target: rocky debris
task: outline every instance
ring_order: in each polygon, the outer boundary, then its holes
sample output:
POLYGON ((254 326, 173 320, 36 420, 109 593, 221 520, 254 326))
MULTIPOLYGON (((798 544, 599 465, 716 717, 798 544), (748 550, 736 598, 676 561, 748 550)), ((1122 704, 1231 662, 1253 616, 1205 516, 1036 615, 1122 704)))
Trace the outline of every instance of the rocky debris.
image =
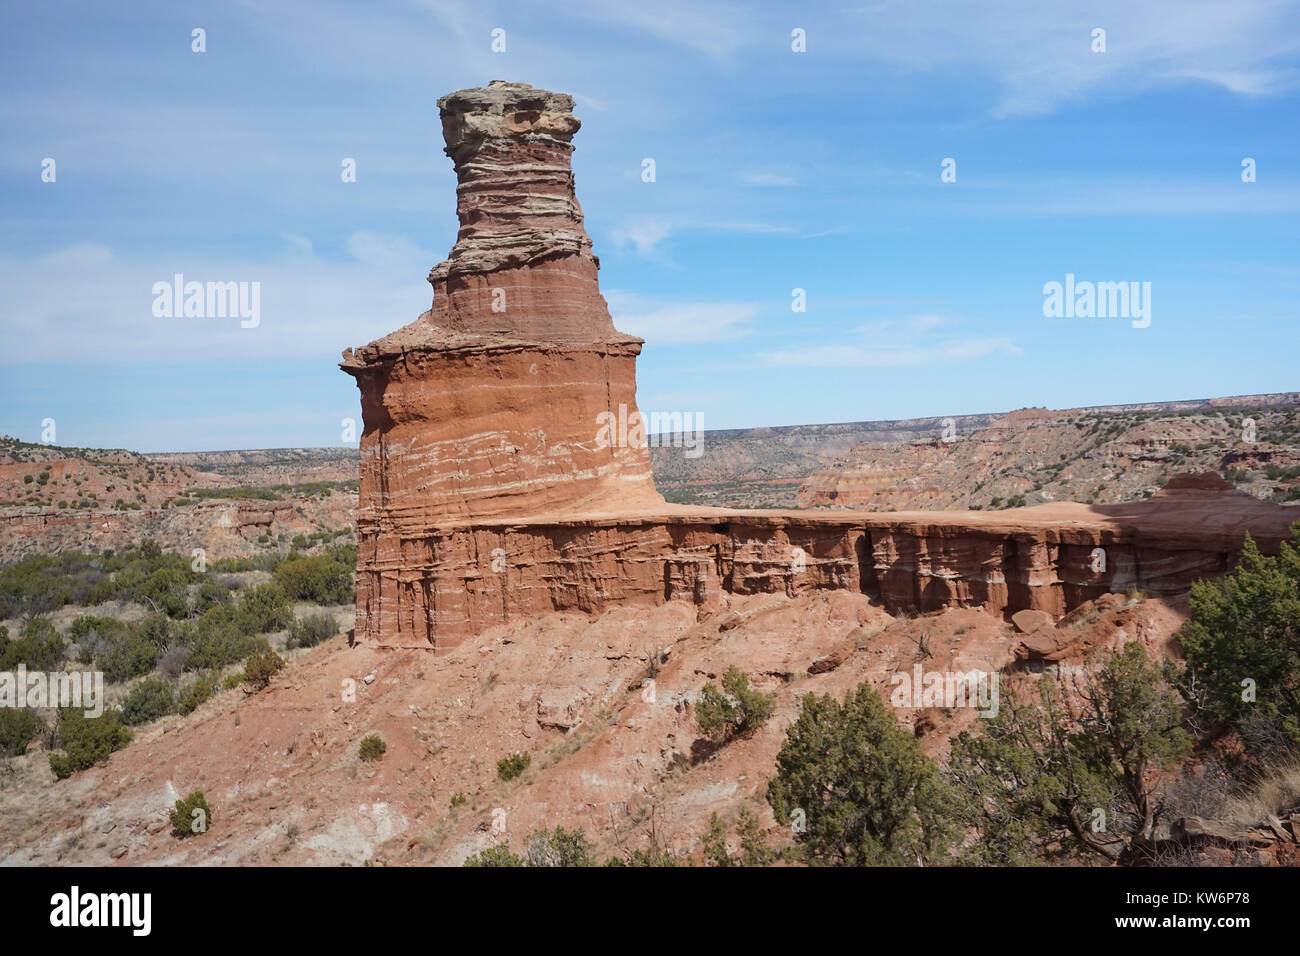
POLYGON ((1269 828, 1279 840, 1290 842, 1297 842, 1293 829, 1289 829, 1278 817, 1272 815, 1267 818, 1266 822, 1269 828))
POLYGON ((1011 615, 1011 621, 1016 632, 1022 636, 1013 646, 1012 650, 1015 657, 1023 661, 1057 661, 1064 657, 1066 649, 1077 639, 1077 635, 1059 632, 1051 615, 1043 611, 1026 608, 1011 615))
MULTIPOLYGON (((601 859, 641 845, 643 815, 652 802, 675 849, 696 848, 714 810, 724 817, 747 804, 761 812, 764 827, 774 826, 762 795, 784 736, 805 692, 842 696, 864 680, 886 691, 898 660, 912 661, 914 621, 891 621, 864 593, 836 592, 764 593, 730 598, 745 622, 719 637, 716 622, 696 623, 693 603, 674 599, 652 607, 615 607, 597 618, 578 611, 548 613, 495 626, 433 659, 423 650, 389 650, 330 641, 291 658, 267 689, 247 698, 237 691, 220 693, 164 736, 155 724, 139 729, 136 740, 103 764, 55 787, 43 752, 16 758, 17 778, 0 791, 0 865, 45 865, 62 851, 66 863, 102 864, 115 844, 130 850, 116 865, 320 865, 388 859, 395 865, 461 864, 481 823, 491 839, 492 810, 505 808, 512 849, 534 828, 581 827, 598 846, 601 859), (699 732, 690 702, 708 680, 718 680, 733 663, 749 674, 751 685, 778 696, 778 712, 761 730, 699 762, 691 758, 699 732), (211 834, 183 842, 145 829, 165 821, 169 779, 180 794, 203 789, 217 814, 211 834), (834 671, 804 676, 810 660, 831 654, 860 616, 870 620, 871 639, 864 648, 834 671), (518 750, 532 754, 531 772, 506 786, 497 776, 497 760, 518 750), (63 835, 97 829, 110 809, 120 835, 99 849, 90 838, 68 848, 63 835), (373 731, 389 746, 383 760, 369 766, 356 759, 359 740, 373 731), (373 692, 340 701, 340 682, 377 673, 373 692), (655 693, 646 695, 647 653, 672 644, 673 650, 654 675, 655 693)), ((971 608, 938 614, 926 622, 936 649, 959 648, 960 668, 1003 666, 1009 641, 1001 620, 971 608)), ((930 753, 942 747, 948 733, 978 718, 972 710, 930 714, 938 729, 921 741, 930 753)), ((916 715, 908 709, 898 719, 910 729, 916 715)))
POLYGON ((1031 634, 1040 629, 1047 628, 1055 628, 1055 623, 1051 615, 1043 611, 1030 609, 1025 609, 1012 615, 1011 620, 1017 632, 1023 634, 1031 634))
POLYGON ((806 671, 813 675, 826 673, 843 665, 858 649, 859 633, 865 633, 860 630, 836 643, 829 653, 815 658, 806 671))
POLYGON ((1294 842, 1294 838, 1279 827, 1275 833, 1266 823, 1259 826, 1244 826, 1223 821, 1209 820, 1199 817, 1191 816, 1176 820, 1171 827, 1170 838, 1176 841, 1194 844, 1206 844, 1231 847, 1248 845, 1268 846, 1278 841, 1294 842))
MULTIPOLYGON (((1107 593, 1084 602, 1064 617, 1058 624, 1038 627, 1026 634, 1018 635, 1012 646, 1013 655, 1019 662, 1057 664, 1068 661, 1083 662, 1094 647, 1113 639, 1123 642, 1159 632, 1160 625, 1153 616, 1153 603, 1144 603, 1143 598, 1107 593)), ((1181 596, 1171 596, 1168 601, 1184 609, 1187 601, 1181 596)))
POLYGON ((589 696, 582 687, 575 685, 546 688, 538 698, 536 708, 538 726, 567 731, 581 724, 586 701, 589 696))
POLYGON ((1158 826, 1150 838, 1136 836, 1118 859, 1119 865, 1130 867, 1159 866, 1221 866, 1267 863, 1272 859, 1261 860, 1257 853, 1272 844, 1252 840, 1251 832, 1239 825, 1187 816, 1158 826))
POLYGON ((1124 596, 1107 592, 1095 598, 1084 601, 1061 618, 1057 626, 1062 629, 1075 627, 1092 616, 1118 608, 1125 600, 1124 596))
POLYGON ((1159 864, 1174 858, 1189 859, 1199 865, 1213 866, 1228 865, 1293 866, 1300 865, 1300 854, 1295 833, 1296 816, 1291 817, 1287 826, 1274 815, 1253 825, 1190 816, 1175 820, 1165 833, 1158 833, 1156 839, 1135 848, 1134 863, 1154 862, 1159 864))
POLYGON ((1027 661, 1057 661, 1065 657, 1067 644, 1064 638, 1053 630, 1049 632, 1044 630, 1025 636, 1014 646, 1013 651, 1017 659, 1027 661))
MULTIPOLYGON (((433 661, 421 650, 388 650, 329 642, 293 658, 267 689, 256 695, 220 694, 163 736, 156 727, 141 727, 137 741, 79 778, 54 787, 42 752, 15 759, 17 777, 0 792, 0 865, 80 864, 99 864, 116 844, 130 847, 118 865, 316 865, 388 860, 395 865, 455 865, 490 841, 493 809, 507 810, 513 850, 535 828, 582 828, 604 858, 641 844, 644 816, 654 806, 663 837, 682 852, 697 852, 713 811, 725 817, 746 805, 758 811, 764 828, 776 828, 762 794, 804 693, 843 695, 865 681, 889 700, 892 675, 914 666, 918 631, 926 631, 935 657, 925 668, 1000 671, 1004 680, 1045 678, 1008 673, 1012 636, 1002 617, 966 607, 892 621, 868 595, 847 590, 731 596, 741 622, 720 637, 715 622, 697 623, 691 602, 673 599, 652 607, 615 607, 597 618, 575 611, 545 614, 492 626, 433 661), (705 760, 691 759, 699 732, 689 700, 734 664, 777 698, 776 713, 753 736, 718 749, 705 760), (195 840, 175 841, 161 829, 169 779, 177 792, 203 789, 217 812, 213 833, 195 840), (532 771, 506 788, 497 776, 496 761, 519 750, 532 754, 532 771), (339 702, 339 682, 373 673, 386 691, 339 702), (121 835, 102 848, 89 839, 70 847, 64 836, 99 829, 110 811, 121 835), (382 762, 358 767, 357 742, 373 731, 390 747, 382 762), (838 657, 850 637, 862 648, 833 670, 804 676, 810 660, 838 657), (673 651, 657 669, 654 695, 642 694, 650 650, 672 644, 673 651), (851 620, 869 621, 861 634, 851 620)), ((941 759, 953 735, 981 721, 974 708, 897 708, 896 716, 928 753, 941 759)), ((1138 610, 1151 618, 1151 646, 1166 648, 1185 618, 1165 601, 1147 601, 1108 613, 1078 630, 1103 643, 1117 637, 1115 620, 1138 610)), ((1273 822, 1263 820, 1245 847, 1206 845, 1195 857, 1284 862, 1298 845, 1279 839, 1273 822)), ((1278 816, 1284 831, 1296 832, 1289 812, 1278 816)), ((1191 856, 1165 832, 1163 845, 1191 856)))

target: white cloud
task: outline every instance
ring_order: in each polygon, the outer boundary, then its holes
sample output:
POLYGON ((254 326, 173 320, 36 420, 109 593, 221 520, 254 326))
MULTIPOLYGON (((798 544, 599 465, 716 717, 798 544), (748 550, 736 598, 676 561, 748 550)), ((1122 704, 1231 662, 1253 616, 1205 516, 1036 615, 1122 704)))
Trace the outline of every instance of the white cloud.
POLYGON ((1124 95, 1191 79, 1214 83, 1238 94, 1260 94, 1295 88, 1299 80, 1294 71, 1279 71, 1275 62, 1300 50, 1300 4, 1293 0, 1146 0, 1138 4, 1127 0, 951 0, 940 9, 906 0, 888 0, 855 11, 860 29, 809 39, 832 49, 839 56, 865 53, 904 69, 951 72, 992 79, 1001 88, 992 112, 1001 116, 1044 113, 1086 95, 1124 95), (1106 51, 1098 54, 1091 49, 1093 28, 1106 30, 1106 51))
POLYGON ((710 230, 756 234, 784 234, 796 232, 794 226, 776 225, 766 222, 741 220, 739 221, 717 221, 699 224, 693 227, 705 230, 710 230))
POLYGON ((696 344, 733 339, 746 335, 750 330, 747 326, 761 311, 760 304, 740 302, 707 302, 659 303, 633 293, 612 290, 605 293, 616 327, 621 331, 645 338, 652 345, 696 344))
POLYGON ((797 185, 797 180, 792 176, 768 172, 753 172, 742 175, 741 179, 745 184, 757 186, 774 187, 787 187, 797 185))
POLYGON ((879 368, 926 365, 979 358, 998 352, 1013 356, 1021 354, 1021 350, 1008 338, 986 338, 952 340, 939 342, 932 345, 889 348, 868 348, 857 346, 822 346, 778 352, 767 352, 760 355, 761 364, 774 367, 879 368))
POLYGON ((421 0, 420 5, 426 8, 443 28, 447 29, 462 41, 467 41, 471 35, 471 28, 481 22, 481 15, 476 15, 469 5, 459 0, 421 0))
POLYGON ((874 321, 855 329, 856 338, 839 345, 822 345, 759 353, 759 363, 769 367, 880 368, 918 366, 975 359, 998 353, 1010 356, 1021 355, 1021 350, 1011 339, 1004 337, 939 337, 933 333, 954 324, 951 320, 935 315, 920 315, 906 318, 874 321))
POLYGON ((578 111, 589 109, 601 112, 607 112, 609 108, 604 100, 589 95, 572 89, 569 94, 573 96, 578 111))
POLYGON ((655 251, 655 247, 674 232, 675 228, 667 222, 658 219, 636 220, 613 230, 613 238, 621 245, 632 244, 640 256, 649 256, 655 251))
POLYGON ((742 49, 759 39, 754 9, 739 5, 713 3, 702 4, 693 0, 660 0, 652 5, 620 0, 574 0, 570 9, 580 10, 595 18, 652 35, 666 42, 683 45, 718 61, 729 61, 742 49))
POLYGON ((951 320, 936 315, 924 314, 897 319, 874 320, 861 326, 855 331, 864 336, 901 335, 921 335, 940 327, 952 324, 951 320))
POLYGON ((673 235, 688 231, 705 231, 734 232, 760 235, 794 233, 795 229, 790 226, 775 225, 759 221, 736 220, 732 221, 682 221, 672 222, 659 218, 634 219, 612 230, 613 239, 620 245, 631 245, 635 247, 637 254, 647 258, 656 258, 659 254, 658 246, 673 235))
POLYGON ((291 252, 302 255, 311 255, 313 252, 313 245, 310 239, 300 234, 287 232, 282 234, 282 237, 286 242, 291 252))
POLYGON ((1238 216, 1262 216, 1293 215, 1300 211, 1300 189, 1270 180, 1265 189, 1242 184, 1240 159, 1249 154, 1242 150, 1242 156, 1228 156, 1216 178, 1185 179, 1159 178, 1138 173, 1110 179, 1081 176, 1070 179, 1042 179, 1030 182, 989 182, 986 195, 953 209, 957 213, 985 218, 1012 217, 1106 216, 1129 217, 1223 214, 1238 216))
POLYGON ((234 362, 265 359, 329 360, 347 347, 361 345, 417 318, 431 303, 432 291, 423 278, 435 257, 401 238, 356 232, 346 243, 348 255, 335 262, 312 252, 308 237, 286 233, 287 252, 257 259, 211 258, 186 251, 123 259, 103 245, 77 244, 35 257, 0 256, 0 285, 7 291, 0 305, 0 324, 11 342, 4 359, 14 364, 68 361, 160 361, 195 358, 234 362), (171 281, 177 272, 190 282, 260 282, 260 325, 241 329, 239 318, 158 318, 153 315, 153 283, 171 281))
POLYGON ((1207 70, 1187 69, 1176 75, 1188 78, 1201 80, 1224 88, 1235 94, 1253 96, 1269 95, 1296 86, 1296 76, 1294 71, 1273 71, 1207 70))

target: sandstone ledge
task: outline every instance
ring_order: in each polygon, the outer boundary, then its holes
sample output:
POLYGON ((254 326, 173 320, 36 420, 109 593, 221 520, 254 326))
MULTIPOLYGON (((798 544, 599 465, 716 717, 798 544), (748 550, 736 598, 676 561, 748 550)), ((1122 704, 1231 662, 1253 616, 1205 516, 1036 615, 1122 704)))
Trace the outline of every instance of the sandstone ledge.
POLYGON ((1300 522, 1300 508, 1290 508, 1242 495, 1182 493, 1172 502, 1161 496, 1146 501, 1112 505, 1092 505, 1064 502, 994 512, 958 511, 873 512, 838 510, 754 510, 666 504, 662 508, 635 512, 557 511, 524 518, 437 520, 429 527, 441 532, 473 527, 503 529, 535 527, 611 527, 632 524, 696 524, 712 521, 768 529, 796 526, 835 528, 864 527, 939 536, 969 532, 999 536, 1040 535, 1055 542, 1142 540, 1153 545, 1183 546, 1198 543, 1238 550, 1248 532, 1265 553, 1275 553, 1292 523, 1300 522))
POLYGON ((364 346, 346 349, 339 367, 353 376, 365 369, 422 353, 434 353, 452 358, 497 353, 504 355, 534 352, 569 353, 583 351, 610 355, 635 357, 640 353, 644 340, 630 336, 559 348, 552 342, 451 332, 434 327, 421 331, 409 326, 404 329, 364 346))

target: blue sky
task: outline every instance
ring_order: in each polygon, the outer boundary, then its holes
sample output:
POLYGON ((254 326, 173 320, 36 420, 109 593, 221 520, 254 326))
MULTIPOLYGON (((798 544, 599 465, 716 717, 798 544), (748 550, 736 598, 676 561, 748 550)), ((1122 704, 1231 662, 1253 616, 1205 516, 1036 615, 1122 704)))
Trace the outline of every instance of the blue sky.
POLYGON ((340 419, 360 416, 356 387, 336 366, 340 352, 406 324, 430 305, 426 274, 455 241, 454 175, 443 153, 435 99, 449 91, 505 78, 574 94, 584 126, 575 139, 577 187, 616 324, 648 339, 637 373, 642 410, 699 412, 708 428, 862 420, 1296 390, 1300 379, 1300 3, 1277 0, 812 4, 408 2, 48 3, 0 11, 0 190, 1 432, 39 441, 42 419, 55 418, 59 444, 177 450, 340 444, 340 419), (154 318, 152 285, 180 272, 189 279, 260 282, 261 325, 242 330, 237 319, 154 318), (1044 318, 1043 286, 1070 273, 1080 280, 1151 282, 1151 325, 1140 330, 1124 318, 1044 318), (357 160, 357 182, 340 181, 343 158, 357 160), (206 53, 191 52, 193 28, 206 30, 206 53), (807 312, 791 311, 792 289, 806 290, 807 312), (1243 158, 1256 160, 1257 182, 1242 183, 1243 158), (506 30, 506 52, 491 52, 492 29, 506 30), (941 183, 941 162, 956 160, 956 182, 941 183), (806 31, 806 53, 791 51, 792 29, 806 31), (656 160, 656 182, 640 178, 645 157, 656 160), (1092 51, 1094 28, 1106 30, 1106 52, 1092 51), (55 159, 55 182, 41 181, 44 158, 55 159))

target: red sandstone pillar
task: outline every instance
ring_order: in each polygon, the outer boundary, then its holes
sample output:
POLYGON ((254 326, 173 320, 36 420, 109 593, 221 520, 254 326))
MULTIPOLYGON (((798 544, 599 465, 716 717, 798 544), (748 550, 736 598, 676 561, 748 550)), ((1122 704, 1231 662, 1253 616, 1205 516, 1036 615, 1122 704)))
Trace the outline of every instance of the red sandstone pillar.
POLYGON ((646 447, 602 440, 602 413, 618 421, 636 415, 635 362, 643 341, 616 331, 597 282, 597 264, 574 191, 571 138, 580 126, 569 96, 496 80, 487 87, 459 91, 439 99, 446 151, 457 169, 458 238, 448 257, 428 274, 434 291, 432 307, 414 322, 364 347, 346 350, 340 367, 358 381, 363 413, 358 518, 358 638, 372 643, 417 644, 436 639, 437 613, 427 582, 437 563, 429 532, 452 522, 617 512, 660 507, 646 447))

